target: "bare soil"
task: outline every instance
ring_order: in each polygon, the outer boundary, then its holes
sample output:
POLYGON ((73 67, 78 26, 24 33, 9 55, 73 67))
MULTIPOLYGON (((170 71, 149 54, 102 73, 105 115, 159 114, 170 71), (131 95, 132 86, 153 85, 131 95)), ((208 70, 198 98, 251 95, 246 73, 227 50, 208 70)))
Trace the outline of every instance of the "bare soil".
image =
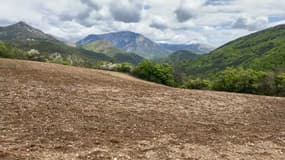
POLYGON ((262 159, 269 160, 285 160, 285 98, 272 97, 216 92, 177 89, 139 80, 125 74, 44 63, 3 59, 0 59, 0 160, 24 159, 31 160, 111 160, 146 159, 155 160, 168 159, 209 160, 258 160, 262 159))

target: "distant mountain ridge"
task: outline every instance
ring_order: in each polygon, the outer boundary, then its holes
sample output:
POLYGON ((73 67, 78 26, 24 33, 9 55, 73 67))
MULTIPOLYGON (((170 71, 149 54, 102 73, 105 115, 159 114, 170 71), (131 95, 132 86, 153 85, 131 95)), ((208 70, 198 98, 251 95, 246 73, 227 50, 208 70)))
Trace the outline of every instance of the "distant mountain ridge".
POLYGON ((85 45, 92 42, 100 40, 105 40, 110 42, 116 47, 127 52, 134 53, 146 58, 154 59, 157 58, 166 57, 172 52, 162 47, 158 44, 140 34, 128 31, 123 31, 121 32, 116 32, 98 35, 90 35, 83 39, 77 42, 78 45, 85 45))
POLYGON ((77 45, 84 45, 97 41, 103 41, 101 40, 107 41, 111 43, 116 47, 127 52, 130 52, 135 53, 143 57, 151 59, 156 59, 165 58, 171 54, 171 53, 182 50, 186 50, 192 52, 196 54, 204 54, 208 53, 213 50, 215 48, 209 45, 196 43, 190 44, 179 44, 157 43, 147 38, 141 34, 128 31, 122 31, 120 32, 115 32, 103 34, 97 34, 99 35, 93 34, 89 35, 83 39, 77 42, 77 45))

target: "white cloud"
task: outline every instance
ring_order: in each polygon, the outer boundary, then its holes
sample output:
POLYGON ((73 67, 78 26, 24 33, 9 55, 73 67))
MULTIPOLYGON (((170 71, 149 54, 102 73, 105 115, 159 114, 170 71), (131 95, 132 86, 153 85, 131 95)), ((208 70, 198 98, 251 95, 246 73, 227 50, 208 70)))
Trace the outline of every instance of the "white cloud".
POLYGON ((233 28, 244 29, 246 29, 250 31, 254 31, 259 29, 263 29, 266 25, 267 27, 268 19, 267 17, 241 17, 237 19, 233 24, 233 28))
POLYGON ((252 1, 250 0, 182 0, 178 1, 152 0, 75 0, 51 0, 47 1, 37 0, 31 0, 27 1, 19 0, 0 0, 0 25, 6 25, 14 23, 18 21, 24 21, 50 34, 67 39, 72 41, 76 41, 90 34, 98 34, 115 31, 128 30, 144 34, 151 39, 157 41, 184 43, 195 41, 212 44, 218 46, 236 38, 264 28, 285 22, 285 1, 267 0, 252 1))
POLYGON ((164 30, 168 28, 168 24, 166 20, 160 17, 154 17, 150 25, 150 27, 162 30, 164 30))
POLYGON ((117 1, 113 1, 110 6, 110 11, 112 15, 115 20, 124 22, 129 23, 139 22, 141 20, 141 16, 143 8, 143 4, 142 1, 138 0, 115 0, 117 1))
POLYGON ((195 0, 197 1, 189 0, 181 0, 179 6, 175 11, 176 16, 178 21, 180 22, 184 22, 197 17, 201 8, 204 6, 202 5, 206 2, 203 0, 195 0))

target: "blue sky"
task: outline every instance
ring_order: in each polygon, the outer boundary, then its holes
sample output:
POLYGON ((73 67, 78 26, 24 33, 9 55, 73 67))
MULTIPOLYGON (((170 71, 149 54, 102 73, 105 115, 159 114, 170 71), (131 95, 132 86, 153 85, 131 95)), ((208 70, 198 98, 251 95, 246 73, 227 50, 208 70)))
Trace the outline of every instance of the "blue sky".
POLYGON ((90 34, 97 34, 127 30, 140 33, 157 42, 184 43, 205 43, 215 46, 219 46, 227 42, 244 35, 261 30, 268 27, 280 24, 285 23, 285 0, 186 0, 48 0, 50 1, 34 0, 25 1, 21 0, 1 0, 0 13, 0 25, 5 26, 20 21, 24 21, 35 27, 55 36, 74 42, 90 34))

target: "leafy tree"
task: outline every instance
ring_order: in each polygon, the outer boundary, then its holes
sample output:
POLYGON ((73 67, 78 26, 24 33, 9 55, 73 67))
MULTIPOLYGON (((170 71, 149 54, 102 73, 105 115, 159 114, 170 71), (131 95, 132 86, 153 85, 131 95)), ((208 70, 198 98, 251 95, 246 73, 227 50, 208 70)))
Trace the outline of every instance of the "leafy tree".
POLYGON ((277 93, 277 95, 281 96, 285 96, 285 73, 283 73, 279 74, 276 78, 277 93))
POLYGON ((277 95, 276 77, 276 73, 272 72, 268 72, 261 81, 260 85, 258 89, 258 94, 269 95, 277 95))
POLYGON ((173 84, 174 86, 173 70, 172 66, 171 66, 168 64, 162 63, 164 64, 155 64, 154 69, 154 73, 155 81, 158 81, 156 82, 172 86, 173 84))
POLYGON ((215 90, 219 90, 232 92, 249 93, 258 93, 258 89, 260 88, 261 82, 264 78, 266 74, 263 72, 257 71, 250 69, 244 69, 240 67, 238 68, 228 68, 219 74, 219 75, 217 79, 214 83, 213 87, 215 90))
POLYGON ((55 58, 49 61, 49 62, 54 63, 66 65, 71 65, 70 61, 63 59, 65 58, 59 57, 57 58, 55 58))
POLYGON ((151 61, 147 60, 145 60, 141 62, 135 69, 133 73, 134 75, 138 77, 146 80, 150 80, 152 79, 151 77, 154 70, 154 65, 151 61))
POLYGON ((8 56, 8 52, 7 54, 8 50, 8 49, 4 42, 0 41, 0 57, 7 57, 8 56))
POLYGON ((7 48, 4 42, 0 41, 0 51, 1 53, 7 50, 7 48))
POLYGON ((210 85, 211 84, 210 81, 201 79, 199 78, 193 79, 190 77, 184 81, 183 84, 183 88, 192 89, 201 89, 206 90, 211 88, 210 85))
POLYGON ((133 74, 138 77, 143 79, 159 83, 172 86, 174 85, 173 70, 172 66, 168 64, 162 63, 164 64, 156 64, 148 60, 145 60, 142 62, 134 69, 133 74))
POLYGON ((116 71, 120 72, 131 73, 133 69, 133 65, 129 63, 121 63, 123 64, 118 64, 118 68, 117 66, 116 71))
POLYGON ((15 48, 12 47, 7 44, 7 43, 0 41, 0 57, 9 58, 11 58, 16 59, 14 58, 21 59, 28 59, 28 57, 27 53, 22 50, 15 48))

